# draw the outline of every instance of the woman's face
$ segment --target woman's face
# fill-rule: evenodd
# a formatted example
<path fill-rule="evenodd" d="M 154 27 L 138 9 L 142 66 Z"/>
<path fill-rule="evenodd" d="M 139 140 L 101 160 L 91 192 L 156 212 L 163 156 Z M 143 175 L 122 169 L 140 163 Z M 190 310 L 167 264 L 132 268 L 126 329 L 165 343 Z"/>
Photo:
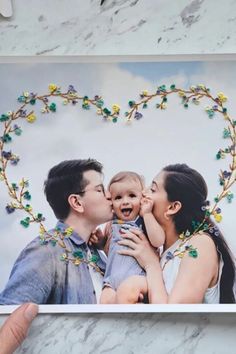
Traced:
<path fill-rule="evenodd" d="M 165 172 L 161 171 L 153 180 L 151 185 L 148 191 L 148 195 L 150 196 L 154 203 L 153 206 L 153 214 L 157 221 L 162 225 L 165 223 L 166 218 L 164 217 L 166 212 L 167 212 L 169 205 L 170 207 L 170 203 L 168 200 L 167 194 L 164 188 L 164 184 Z"/>

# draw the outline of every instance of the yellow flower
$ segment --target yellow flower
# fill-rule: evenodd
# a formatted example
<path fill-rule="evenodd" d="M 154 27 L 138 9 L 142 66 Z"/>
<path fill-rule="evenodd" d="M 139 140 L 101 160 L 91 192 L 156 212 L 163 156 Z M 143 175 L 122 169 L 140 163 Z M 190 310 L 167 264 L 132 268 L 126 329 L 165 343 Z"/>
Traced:
<path fill-rule="evenodd" d="M 49 90 L 51 93 L 55 91 L 56 89 L 57 91 L 57 87 L 58 88 L 56 84 L 51 83 L 50 85 L 49 83 Z"/>
<path fill-rule="evenodd" d="M 29 96 L 29 92 L 24 92 L 23 95 L 24 97 L 28 98 Z"/>
<path fill-rule="evenodd" d="M 81 262 L 81 260 L 80 259 L 77 259 L 74 261 L 74 265 L 79 266 Z"/>
<path fill-rule="evenodd" d="M 222 219 L 222 215 L 219 214 L 215 214 L 214 217 L 215 221 L 219 223 L 220 223 Z"/>
<path fill-rule="evenodd" d="M 178 93 L 180 97 L 186 96 L 185 95 L 185 93 L 183 91 L 179 91 Z"/>
<path fill-rule="evenodd" d="M 185 238 L 184 232 L 183 234 L 182 232 L 179 236 L 179 237 L 181 240 Z"/>
<path fill-rule="evenodd" d="M 40 111 L 42 112 L 40 113 L 46 113 L 46 109 L 44 108 L 43 107 Z"/>
<path fill-rule="evenodd" d="M 203 84 L 199 84 L 198 86 L 200 89 L 205 90 L 206 88 L 207 87 Z"/>
<path fill-rule="evenodd" d="M 36 115 L 33 113 L 31 113 L 31 114 L 27 116 L 26 120 L 30 123 L 34 123 L 34 122 L 36 119 Z"/>
<path fill-rule="evenodd" d="M 145 89 L 142 93 L 143 96 L 147 96 L 148 95 L 148 91 L 146 90 Z"/>
<path fill-rule="evenodd" d="M 184 252 L 182 252 L 178 254 L 179 259 L 180 258 L 183 258 L 184 256 Z"/>
<path fill-rule="evenodd" d="M 71 92 L 67 95 L 71 98 L 74 98 L 78 96 L 76 95 L 78 94 Z"/>
<path fill-rule="evenodd" d="M 65 229 L 66 236 L 71 236 L 73 232 L 73 229 L 71 227 L 67 227 L 69 228 Z"/>
<path fill-rule="evenodd" d="M 64 99 L 63 102 L 64 105 L 67 105 L 68 104 L 68 100 L 66 99 Z"/>
<path fill-rule="evenodd" d="M 168 106 L 164 103 L 163 102 L 160 106 L 161 109 L 166 109 L 167 107 Z"/>
<path fill-rule="evenodd" d="M 114 104 L 112 107 L 114 113 L 119 113 L 120 111 L 120 106 L 118 104 Z"/>
<path fill-rule="evenodd" d="M 28 180 L 24 180 L 24 177 L 19 183 L 20 186 L 23 187 L 28 185 Z"/>
<path fill-rule="evenodd" d="M 43 226 L 41 225 L 39 230 L 39 234 L 42 235 L 45 233 L 45 230 Z"/>
<path fill-rule="evenodd" d="M 226 102 L 228 98 L 227 99 L 227 95 L 226 97 L 223 92 L 219 92 L 217 95 L 217 96 L 222 103 Z"/>
<path fill-rule="evenodd" d="M 190 88 L 191 91 L 195 91 L 196 88 L 197 87 L 192 85 Z"/>

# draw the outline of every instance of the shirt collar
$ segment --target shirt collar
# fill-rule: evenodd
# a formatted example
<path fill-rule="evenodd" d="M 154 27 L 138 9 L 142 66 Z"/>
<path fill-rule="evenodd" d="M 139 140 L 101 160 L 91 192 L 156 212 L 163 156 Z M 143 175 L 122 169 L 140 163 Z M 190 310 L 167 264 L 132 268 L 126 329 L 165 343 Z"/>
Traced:
<path fill-rule="evenodd" d="M 73 230 L 72 234 L 68 237 L 72 242 L 78 246 L 83 245 L 81 244 L 86 244 L 86 242 L 80 237 L 78 233 Z M 61 221 L 58 221 L 56 225 L 56 228 L 60 229 L 63 233 L 67 228 L 71 227 L 70 226 Z"/>

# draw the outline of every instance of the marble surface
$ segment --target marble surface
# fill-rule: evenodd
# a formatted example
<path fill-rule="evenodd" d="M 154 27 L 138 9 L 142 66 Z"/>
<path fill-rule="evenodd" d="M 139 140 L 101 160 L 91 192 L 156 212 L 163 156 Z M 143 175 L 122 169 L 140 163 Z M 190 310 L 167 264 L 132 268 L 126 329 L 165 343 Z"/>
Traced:
<path fill-rule="evenodd" d="M 100 0 L 46 0 L 34 1 L 24 0 L 18 1 L 12 0 L 14 13 L 12 18 L 0 17 L 0 56 L 35 55 L 39 56 L 56 55 L 116 55 L 230 53 L 236 53 L 236 1 L 194 0 L 105 0 L 104 5 L 100 7 Z M 35 321 L 26 340 L 17 353 L 85 353 L 156 353 L 207 353 L 212 354 L 235 353 L 235 336 L 236 314 L 191 314 L 113 314 L 39 315 Z M 1 315 L 0 326 L 7 316 Z"/>
<path fill-rule="evenodd" d="M 12 17 L 8 19 L 0 16 L 0 55 L 114 55 L 165 54 L 222 53 L 236 53 L 236 0 L 219 1 L 211 0 L 147 0 L 105 0 L 101 7 L 100 0 L 72 0 L 68 1 L 64 0 L 18 1 L 12 0 L 14 13 Z"/>
<path fill-rule="evenodd" d="M 127 314 L 123 315 L 119 314 L 99 314 L 89 315 L 81 314 L 79 315 L 39 315 L 33 324 L 28 337 L 20 348 L 15 353 L 49 354 L 53 353 L 74 354 L 81 353 L 85 354 L 100 353 L 128 354 L 139 353 L 145 353 L 192 354 L 200 353 L 215 354 L 235 354 L 235 336 L 236 316 L 232 314 L 225 315 L 221 314 L 211 314 L 207 315 L 199 314 L 184 314 L 180 315 L 174 314 Z M 0 319 L 0 325 L 4 319 L 4 315 Z"/>

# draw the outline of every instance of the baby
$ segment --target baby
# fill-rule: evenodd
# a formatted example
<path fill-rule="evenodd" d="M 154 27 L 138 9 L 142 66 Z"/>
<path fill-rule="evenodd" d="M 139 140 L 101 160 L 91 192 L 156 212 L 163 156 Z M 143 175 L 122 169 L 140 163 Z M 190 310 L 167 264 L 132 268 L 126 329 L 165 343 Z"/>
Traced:
<path fill-rule="evenodd" d="M 100 300 L 101 304 L 128 303 L 137 303 L 141 294 L 147 294 L 147 284 L 144 270 L 139 265 L 134 257 L 121 255 L 117 251 L 128 247 L 119 245 L 119 241 L 122 239 L 121 234 L 126 232 L 130 228 L 140 228 L 148 237 L 152 245 L 157 248 L 164 245 L 165 235 L 163 230 L 154 217 L 152 213 L 153 202 L 150 198 L 141 196 L 144 188 L 143 178 L 134 172 L 125 171 L 115 175 L 110 182 L 108 187 L 111 194 L 111 198 L 115 215 L 116 216 L 111 223 L 107 224 L 104 236 L 108 238 L 109 247 L 107 264 L 103 282 L 103 288 Z"/>

